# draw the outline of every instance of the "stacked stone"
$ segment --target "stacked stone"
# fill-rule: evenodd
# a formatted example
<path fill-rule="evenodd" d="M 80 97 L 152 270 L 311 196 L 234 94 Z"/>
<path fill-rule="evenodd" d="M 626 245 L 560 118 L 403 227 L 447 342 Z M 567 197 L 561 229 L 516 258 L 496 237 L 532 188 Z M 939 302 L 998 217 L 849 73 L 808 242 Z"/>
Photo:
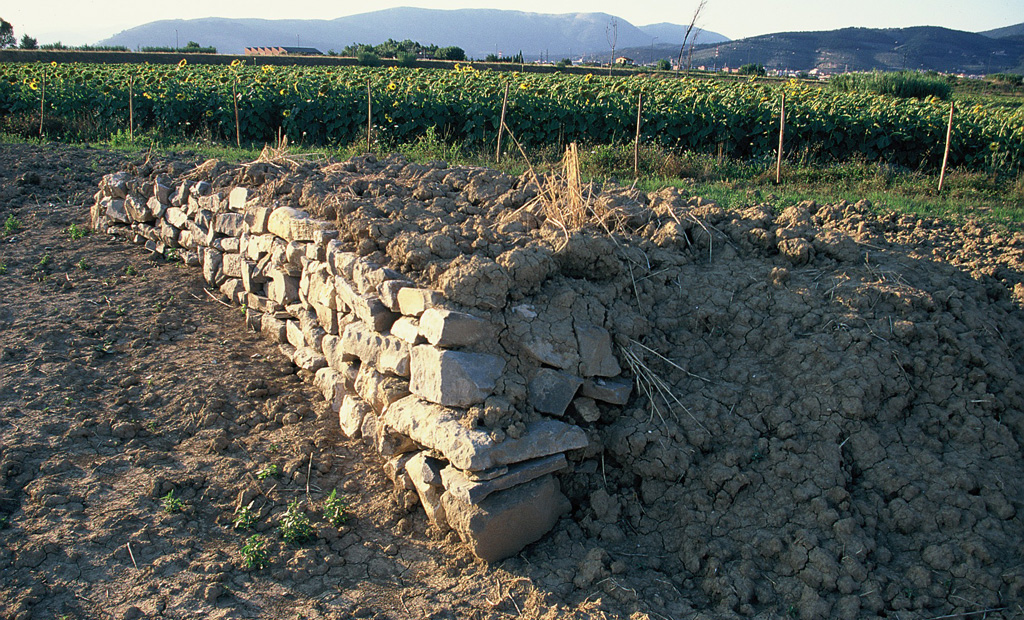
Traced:
<path fill-rule="evenodd" d="M 587 447 L 587 436 L 581 428 L 549 417 L 532 422 L 514 438 L 464 423 L 467 408 L 482 403 L 495 392 L 507 361 L 484 351 L 498 331 L 487 321 L 448 307 L 441 293 L 417 287 L 400 273 L 372 263 L 343 248 L 332 225 L 295 208 L 261 206 L 244 187 L 215 193 L 209 183 L 184 181 L 174 189 L 170 178 L 140 181 L 119 173 L 105 176 L 92 209 L 93 228 L 125 236 L 159 254 L 173 247 L 187 264 L 201 266 L 204 278 L 245 310 L 247 324 L 279 344 L 283 352 L 315 383 L 338 416 L 342 433 L 372 445 L 386 461 L 384 468 L 406 498 L 422 504 L 430 520 L 441 530 L 454 529 L 479 557 L 492 562 L 510 556 L 543 536 L 570 507 L 553 474 L 568 468 L 567 452 Z M 542 369 L 530 384 L 531 400 L 538 411 L 546 411 L 552 398 L 566 399 L 559 416 L 583 385 L 583 379 L 569 379 L 564 370 Z M 607 364 L 603 348 L 597 364 Z"/>

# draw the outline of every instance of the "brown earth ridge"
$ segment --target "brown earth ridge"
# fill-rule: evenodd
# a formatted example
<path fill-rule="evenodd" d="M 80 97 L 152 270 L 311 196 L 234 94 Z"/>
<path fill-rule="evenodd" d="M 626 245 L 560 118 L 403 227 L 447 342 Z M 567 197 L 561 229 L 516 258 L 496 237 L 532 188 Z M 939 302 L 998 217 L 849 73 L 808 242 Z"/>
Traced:
<path fill-rule="evenodd" d="M 0 477 L 0 613 L 6 617 L 475 617 L 684 618 L 707 617 L 1021 617 L 1024 586 L 1021 441 L 1022 235 L 895 214 L 875 215 L 865 203 L 726 210 L 668 189 L 647 195 L 612 186 L 597 194 L 594 209 L 604 217 L 577 230 L 536 199 L 537 186 L 491 170 L 361 157 L 346 162 L 223 164 L 121 157 L 93 150 L 5 145 L 0 152 L 0 220 L 13 216 L 23 225 L 1 244 Z M 401 475 L 388 481 L 375 450 L 343 434 L 335 408 L 318 393 L 309 357 L 303 370 L 252 330 L 258 308 L 232 309 L 211 301 L 196 270 L 143 254 L 102 233 L 69 240 L 69 223 L 83 224 L 102 176 L 121 168 L 139 192 L 206 183 L 222 214 L 233 213 L 229 194 L 240 185 L 254 207 L 296 208 L 336 225 L 336 249 L 409 281 L 411 289 L 439 291 L 446 310 L 469 314 L 495 329 L 493 336 L 451 349 L 500 358 L 504 365 L 483 401 L 450 405 L 460 430 L 481 433 L 500 447 L 546 419 L 582 429 L 588 445 L 568 448 L 556 474 L 534 478 L 569 500 L 550 533 L 510 558 L 488 564 L 473 558 L 465 528 L 447 531 L 415 505 L 426 494 Z M 237 508 L 252 502 L 271 547 L 271 564 L 263 571 L 246 571 L 239 551 L 250 533 L 231 528 Z M 305 544 L 284 543 L 274 529 L 292 499 L 303 500 L 317 535 Z M 342 527 L 329 526 L 317 511 L 334 487 L 348 496 L 351 516 Z M 597 387 L 619 372 L 634 383 L 625 405 Z M 162 511 L 160 499 L 172 491 L 186 503 L 182 511 Z M 283 339 L 308 345 L 307 330 L 284 327 Z M 268 462 L 280 465 L 281 477 L 256 476 Z M 237 300 L 240 289 L 207 270 Z M 610 355 L 593 355 L 607 333 Z M 193 263 L 187 248 L 173 248 L 177 257 Z M 420 324 L 408 338 L 427 338 Z"/>

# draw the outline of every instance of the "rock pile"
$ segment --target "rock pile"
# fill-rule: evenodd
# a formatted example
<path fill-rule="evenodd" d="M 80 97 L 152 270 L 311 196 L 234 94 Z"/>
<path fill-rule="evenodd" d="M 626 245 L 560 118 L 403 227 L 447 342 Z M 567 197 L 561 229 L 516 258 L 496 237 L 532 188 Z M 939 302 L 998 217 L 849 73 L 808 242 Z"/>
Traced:
<path fill-rule="evenodd" d="M 539 315 L 529 304 L 507 309 L 517 320 L 498 324 L 460 309 L 440 292 L 421 287 L 400 272 L 358 255 L 331 222 L 314 218 L 304 210 L 271 202 L 245 186 L 217 187 L 205 180 L 176 180 L 163 173 L 140 179 L 121 171 L 104 177 L 91 212 L 94 229 L 126 237 L 158 254 L 176 254 L 187 264 L 201 268 L 204 279 L 243 309 L 248 326 L 277 342 L 305 378 L 313 380 L 338 416 L 342 433 L 376 447 L 391 478 L 408 502 L 419 502 L 436 528 L 454 529 L 481 559 L 493 561 L 508 557 L 543 536 L 570 507 L 555 475 L 568 469 L 573 452 L 582 452 L 590 443 L 583 429 L 561 419 L 571 406 L 585 418 L 600 416 L 596 402 L 624 405 L 631 389 L 612 350 L 612 335 L 601 326 Z M 512 352 L 496 343 L 499 334 L 511 329 L 522 344 Z M 506 370 L 531 368 L 524 399 L 519 380 L 509 380 Z M 480 424 L 481 418 L 515 419 L 504 427 Z M 493 307 L 500 317 L 506 308 Z"/>

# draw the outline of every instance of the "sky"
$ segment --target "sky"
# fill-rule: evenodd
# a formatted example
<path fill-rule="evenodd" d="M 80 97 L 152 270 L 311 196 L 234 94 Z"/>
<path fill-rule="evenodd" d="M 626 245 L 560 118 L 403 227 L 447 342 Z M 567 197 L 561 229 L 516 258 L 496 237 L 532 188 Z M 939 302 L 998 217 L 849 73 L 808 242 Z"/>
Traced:
<path fill-rule="evenodd" d="M 623 2 L 619 0 L 517 0 L 514 5 L 496 0 L 446 0 L 424 1 L 408 0 L 367 2 L 311 0 L 295 3 L 272 0 L 175 0 L 168 2 L 140 2 L 136 0 L 47 0 L 42 2 L 10 2 L 0 6 L 0 17 L 13 24 L 17 39 L 27 33 L 42 43 L 61 42 L 68 45 L 93 43 L 135 26 L 162 19 L 189 19 L 207 17 L 239 17 L 273 19 L 329 19 L 386 8 L 405 6 L 441 9 L 480 8 L 499 8 L 541 13 L 603 12 L 615 15 L 637 26 L 663 22 L 688 24 L 700 0 L 644 2 Z M 1024 22 L 1024 0 L 859 0 L 843 2 L 824 2 L 820 0 L 708 0 L 697 25 L 733 39 L 775 32 L 799 30 L 829 30 L 851 26 L 876 28 L 930 25 L 976 32 Z"/>

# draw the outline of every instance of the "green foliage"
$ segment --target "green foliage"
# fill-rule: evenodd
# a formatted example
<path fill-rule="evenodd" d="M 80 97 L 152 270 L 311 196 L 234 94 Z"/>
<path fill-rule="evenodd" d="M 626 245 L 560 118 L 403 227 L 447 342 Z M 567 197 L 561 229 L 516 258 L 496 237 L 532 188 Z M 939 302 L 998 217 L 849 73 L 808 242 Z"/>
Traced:
<path fill-rule="evenodd" d="M 830 79 L 828 87 L 839 92 L 864 92 L 903 98 L 919 98 L 934 97 L 947 101 L 952 93 L 952 85 L 941 77 L 909 71 L 892 72 L 852 73 L 838 75 Z"/>
<path fill-rule="evenodd" d="M 381 64 L 381 60 L 379 56 L 373 52 L 364 50 L 357 53 L 356 57 L 359 65 L 366 67 L 379 67 Z"/>
<path fill-rule="evenodd" d="M 67 229 L 68 237 L 72 240 L 79 240 L 83 238 L 90 233 L 89 229 L 83 227 L 79 227 L 76 223 L 71 223 Z"/>
<path fill-rule="evenodd" d="M 0 17 L 0 49 L 4 48 L 13 47 L 15 43 L 15 38 L 13 32 L 13 25 Z"/>
<path fill-rule="evenodd" d="M 280 468 L 277 464 L 271 463 L 257 471 L 256 476 L 259 480 L 264 480 L 268 478 L 278 476 L 281 472 Z"/>
<path fill-rule="evenodd" d="M 11 235 L 17 232 L 21 228 L 22 224 L 13 214 L 9 214 L 7 218 L 4 223 L 3 231 L 5 235 Z"/>
<path fill-rule="evenodd" d="M 658 59 L 656 69 L 663 71 L 667 71 L 671 70 L 671 64 L 669 60 L 665 59 Z"/>
<path fill-rule="evenodd" d="M 133 265 L 129 264 L 125 269 L 125 275 L 128 276 L 133 276 L 138 275 L 138 271 L 135 269 Z"/>
<path fill-rule="evenodd" d="M 644 114 L 640 142 L 681 152 L 718 153 L 741 160 L 771 158 L 777 146 L 779 102 L 784 91 L 787 103 L 787 152 L 800 152 L 819 162 L 843 161 L 858 158 L 923 170 L 935 169 L 941 164 L 948 106 L 932 98 L 898 100 L 870 93 L 834 91 L 799 82 L 727 81 L 699 79 L 663 79 L 640 75 L 618 78 L 561 73 L 541 74 L 480 71 L 460 62 L 453 69 L 189 65 L 119 65 L 0 63 L 0 130 L 14 118 L 38 118 L 40 82 L 45 71 L 47 135 L 63 140 L 108 138 L 112 128 L 126 127 L 128 113 L 127 80 L 134 79 L 134 116 L 136 130 L 163 140 L 209 138 L 235 141 L 232 83 L 239 89 L 239 127 L 243 143 L 273 143 L 279 133 L 303 137 L 304 145 L 349 145 L 365 135 L 367 80 L 371 90 L 375 139 L 384 146 L 416 143 L 430 128 L 448 144 L 493 148 L 505 84 L 510 84 L 512 99 L 507 122 L 524 148 L 544 148 L 574 141 L 581 144 L 630 143 L 635 133 L 637 95 L 644 94 Z M 1009 169 L 1024 161 L 1024 108 L 984 101 L 958 108 L 950 165 L 978 170 Z M 25 123 L 25 132 L 39 131 L 37 121 Z"/>
<path fill-rule="evenodd" d="M 561 68 L 565 68 L 573 65 L 572 61 L 568 58 L 563 58 L 556 63 L 556 67 Z"/>
<path fill-rule="evenodd" d="M 282 537 L 286 542 L 295 543 L 306 541 L 312 537 L 313 533 L 313 529 L 308 517 L 305 512 L 301 509 L 301 504 L 299 500 L 293 500 L 288 506 L 285 512 L 281 517 L 279 524 L 278 530 Z"/>
<path fill-rule="evenodd" d="M 737 74 L 742 75 L 764 76 L 767 74 L 765 68 L 762 64 L 754 63 L 743 64 L 737 71 Z"/>
<path fill-rule="evenodd" d="M 998 73 L 987 76 L 987 79 L 994 82 L 1012 85 L 1021 85 L 1024 81 L 1024 76 L 1010 73 Z"/>
<path fill-rule="evenodd" d="M 183 47 L 144 46 L 140 48 L 140 51 L 145 52 L 192 53 L 213 54 L 217 54 L 217 48 L 213 46 L 202 46 L 195 41 L 190 41 Z"/>
<path fill-rule="evenodd" d="M 19 44 L 19 48 L 25 50 L 33 50 L 38 49 L 38 43 L 36 39 L 30 36 L 26 32 L 21 39 Z"/>
<path fill-rule="evenodd" d="M 521 50 L 518 54 L 511 56 L 500 57 L 495 54 L 488 54 L 485 58 L 485 62 L 496 63 L 517 63 L 522 64 L 524 61 Z"/>
<path fill-rule="evenodd" d="M 270 552 L 267 539 L 262 536 L 257 534 L 247 539 L 241 550 L 242 560 L 246 567 L 251 570 L 260 570 L 265 568 L 269 565 L 270 557 Z"/>
<path fill-rule="evenodd" d="M 8 268 L 6 262 L 2 261 L 0 261 L 0 275 L 6 275 L 8 270 Z"/>
<path fill-rule="evenodd" d="M 184 510 L 185 506 L 184 502 L 180 499 L 174 497 L 174 491 L 172 490 L 160 500 L 163 511 L 169 514 Z"/>
<path fill-rule="evenodd" d="M 331 493 L 324 502 L 323 513 L 324 519 L 333 526 L 339 526 L 347 521 L 349 505 L 347 499 L 343 496 L 339 496 L 334 488 Z"/>
<path fill-rule="evenodd" d="M 84 271 L 90 269 L 91 266 L 84 257 L 77 263 L 77 267 L 81 270 Z"/>
<path fill-rule="evenodd" d="M 439 60 L 445 60 L 461 62 L 466 60 L 466 56 L 464 50 L 457 46 L 440 47 L 435 54 L 434 57 Z"/>
<path fill-rule="evenodd" d="M 243 530 L 250 529 L 254 526 L 258 519 L 258 514 L 253 510 L 251 501 L 247 506 L 240 507 L 236 512 L 233 521 L 233 525 L 234 529 L 241 529 Z"/>
<path fill-rule="evenodd" d="M 416 54 L 412 52 L 401 51 L 396 54 L 396 60 L 399 67 L 413 67 L 416 63 L 417 58 Z"/>

